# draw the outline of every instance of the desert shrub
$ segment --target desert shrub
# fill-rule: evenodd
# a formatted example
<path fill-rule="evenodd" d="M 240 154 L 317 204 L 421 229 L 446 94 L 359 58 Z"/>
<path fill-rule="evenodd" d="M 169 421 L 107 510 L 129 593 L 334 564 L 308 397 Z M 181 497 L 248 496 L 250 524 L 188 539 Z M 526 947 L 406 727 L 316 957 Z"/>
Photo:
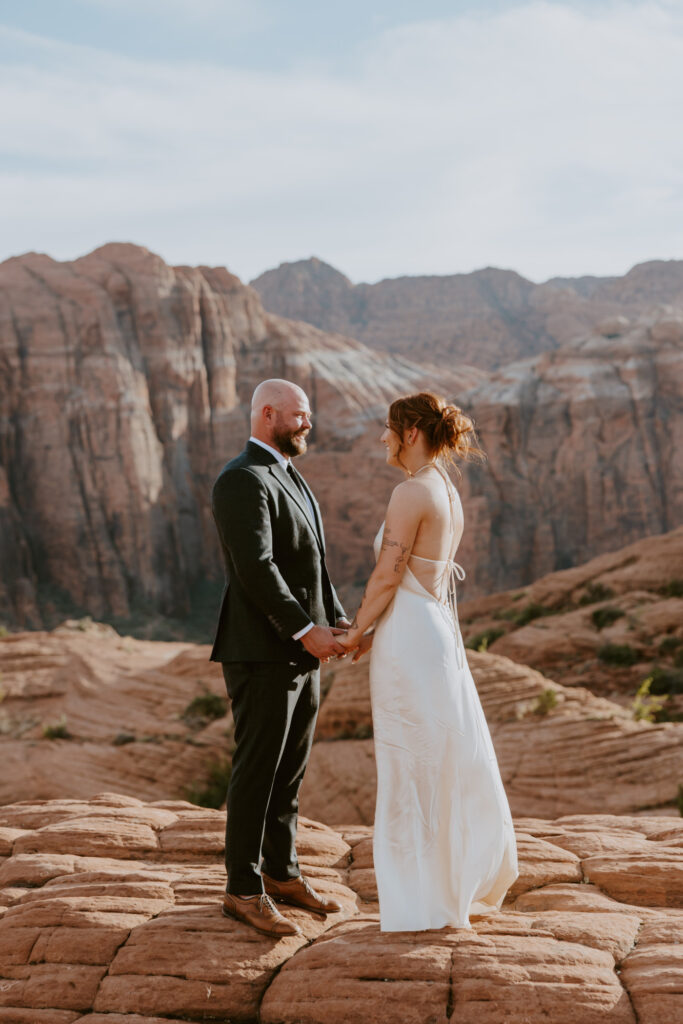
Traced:
<path fill-rule="evenodd" d="M 514 616 L 513 620 L 515 624 L 521 627 L 542 616 L 552 614 L 552 610 L 534 602 L 531 602 L 526 605 Z"/>
<path fill-rule="evenodd" d="M 63 714 L 57 722 L 43 724 L 42 729 L 42 734 L 45 739 L 71 739 L 73 738 L 67 727 L 67 722 L 66 715 Z"/>
<path fill-rule="evenodd" d="M 549 687 L 541 692 L 537 698 L 535 703 L 532 709 L 534 714 L 541 715 L 546 715 L 552 709 L 557 706 L 558 700 L 556 691 Z"/>
<path fill-rule="evenodd" d="M 220 808 L 225 800 L 232 769 L 231 761 L 225 757 L 208 763 L 203 779 L 194 781 L 183 789 L 183 798 L 199 806 L 214 808 Z"/>
<path fill-rule="evenodd" d="M 677 578 L 669 581 L 659 589 L 659 593 L 666 597 L 683 597 L 683 579 Z"/>
<path fill-rule="evenodd" d="M 135 734 L 127 731 L 120 731 L 112 741 L 112 745 L 118 746 L 125 745 L 136 740 Z"/>
<path fill-rule="evenodd" d="M 683 649 L 679 649 L 675 654 L 673 660 L 675 667 L 679 668 L 683 668 Z"/>
<path fill-rule="evenodd" d="M 640 653 L 635 649 L 629 645 L 610 644 L 603 645 L 599 648 L 597 654 L 599 659 L 610 665 L 626 667 L 635 664 L 640 658 Z"/>
<path fill-rule="evenodd" d="M 680 816 L 683 817 L 683 785 L 679 784 L 677 791 L 677 797 L 676 801 Z"/>
<path fill-rule="evenodd" d="M 639 686 L 631 705 L 631 712 L 634 719 L 655 722 L 662 711 L 667 697 L 660 701 L 656 697 L 652 696 L 650 692 L 653 681 L 653 676 L 649 675 Z"/>
<path fill-rule="evenodd" d="M 0 624 L 0 638 L 3 638 L 9 636 L 9 631 L 6 626 Z"/>
<path fill-rule="evenodd" d="M 683 638 L 674 635 L 663 638 L 659 645 L 659 653 L 665 656 L 674 654 L 683 644 Z"/>
<path fill-rule="evenodd" d="M 190 728 L 202 728 L 212 721 L 224 717 L 227 712 L 227 700 L 222 697 L 211 692 L 202 684 L 203 688 L 202 692 L 193 698 L 182 713 L 181 718 Z"/>
<path fill-rule="evenodd" d="M 372 738 L 373 734 L 373 727 L 371 722 L 366 722 L 340 729 L 337 733 L 330 737 L 331 740 L 342 740 L 351 739 L 362 740 Z"/>
<path fill-rule="evenodd" d="M 655 665 L 650 674 L 652 679 L 650 689 L 650 693 L 658 695 L 667 694 L 678 694 L 683 693 L 683 668 L 670 667 Z"/>
<path fill-rule="evenodd" d="M 625 614 L 624 611 L 614 606 L 607 606 L 594 610 L 591 615 L 591 619 L 596 629 L 601 630 L 606 627 L 611 625 Z"/>
<path fill-rule="evenodd" d="M 467 641 L 467 648 L 481 652 L 485 652 L 492 643 L 504 634 L 504 630 L 500 628 L 494 627 L 486 630 L 475 635 Z"/>
<path fill-rule="evenodd" d="M 614 591 L 610 588 L 600 583 L 589 583 L 586 587 L 578 602 L 581 607 L 587 605 L 610 599 L 614 596 Z"/>

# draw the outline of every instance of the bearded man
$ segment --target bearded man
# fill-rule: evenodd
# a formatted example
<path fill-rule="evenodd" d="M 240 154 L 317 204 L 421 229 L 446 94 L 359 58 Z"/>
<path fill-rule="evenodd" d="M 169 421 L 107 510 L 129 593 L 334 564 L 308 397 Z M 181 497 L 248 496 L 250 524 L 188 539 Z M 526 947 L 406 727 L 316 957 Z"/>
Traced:
<path fill-rule="evenodd" d="M 325 562 L 325 545 L 320 511 L 312 492 L 290 461 L 306 451 L 312 416 L 306 392 L 287 380 L 273 379 L 260 383 L 253 394 L 250 438 L 243 452 L 224 467 L 213 486 L 212 507 L 226 567 L 226 582 L 211 660 L 221 662 L 235 724 L 235 745 L 228 795 L 225 857 L 228 880 L 222 912 L 273 936 L 300 934 L 300 928 L 281 914 L 273 900 L 325 914 L 341 911 L 339 904 L 316 893 L 299 869 L 295 844 L 299 791 L 311 749 L 320 696 L 319 663 L 346 652 L 335 637 L 350 626 L 330 580 Z"/>

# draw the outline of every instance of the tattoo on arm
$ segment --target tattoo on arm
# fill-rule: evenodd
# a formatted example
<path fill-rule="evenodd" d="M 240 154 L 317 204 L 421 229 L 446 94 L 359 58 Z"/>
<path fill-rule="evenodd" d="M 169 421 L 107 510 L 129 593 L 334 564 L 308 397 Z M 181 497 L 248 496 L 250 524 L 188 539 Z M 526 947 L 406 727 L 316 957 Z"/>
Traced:
<path fill-rule="evenodd" d="M 385 528 L 382 544 L 382 550 L 394 547 L 400 549 L 396 554 L 394 566 L 394 572 L 399 573 L 408 553 L 411 547 L 393 539 Z"/>

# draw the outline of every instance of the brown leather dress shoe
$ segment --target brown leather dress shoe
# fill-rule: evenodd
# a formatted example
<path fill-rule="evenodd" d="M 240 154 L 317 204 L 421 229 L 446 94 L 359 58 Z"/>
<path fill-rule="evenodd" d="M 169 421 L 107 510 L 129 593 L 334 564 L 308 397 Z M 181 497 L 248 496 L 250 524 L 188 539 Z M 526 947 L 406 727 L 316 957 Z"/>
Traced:
<path fill-rule="evenodd" d="M 262 878 L 266 893 L 277 901 L 325 915 L 341 911 L 342 907 L 337 901 L 323 896 L 315 892 L 306 878 L 302 876 L 285 881 L 278 881 L 271 878 L 262 872 Z"/>
<path fill-rule="evenodd" d="M 268 895 L 264 894 L 249 898 L 243 898 L 233 894 L 225 893 L 222 909 L 223 915 L 237 919 L 253 927 L 264 934 L 279 937 L 302 934 L 301 929 L 294 923 L 285 918 L 278 910 Z"/>

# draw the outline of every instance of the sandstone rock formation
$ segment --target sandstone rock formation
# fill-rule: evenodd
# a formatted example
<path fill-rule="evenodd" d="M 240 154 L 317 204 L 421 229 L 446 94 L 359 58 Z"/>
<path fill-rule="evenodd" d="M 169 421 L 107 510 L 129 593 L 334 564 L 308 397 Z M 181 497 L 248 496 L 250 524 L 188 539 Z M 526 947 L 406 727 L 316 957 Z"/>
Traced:
<path fill-rule="evenodd" d="M 69 797 L 86 800 L 107 785 L 137 798 L 186 797 L 223 803 L 232 748 L 232 724 L 220 667 L 208 662 L 209 646 L 141 641 L 117 636 L 111 629 L 94 624 L 86 628 L 60 628 L 50 633 L 22 633 L 0 639 L 0 682 L 5 696 L 0 705 L 3 769 L 0 775 L 0 802 Z M 683 775 L 683 724 L 634 721 L 629 710 L 578 687 L 563 687 L 535 671 L 498 655 L 467 652 L 489 724 L 514 814 L 548 816 L 604 810 L 621 814 L 649 808 L 672 810 Z M 323 678 L 324 700 L 317 726 L 316 741 L 302 791 L 302 812 L 323 822 L 370 823 L 374 813 L 375 774 L 366 660 L 355 666 L 345 662 L 328 667 Z"/>
<path fill-rule="evenodd" d="M 86 613 L 133 630 L 155 614 L 186 620 L 203 594 L 207 610 L 192 638 L 210 641 L 223 582 L 209 502 L 210 485 L 222 464 L 240 449 L 247 431 L 247 405 L 256 380 L 272 374 L 289 376 L 307 387 L 318 419 L 310 453 L 301 466 L 320 498 L 328 528 L 330 568 L 344 596 L 353 605 L 372 566 L 371 543 L 397 475 L 386 467 L 378 438 L 389 398 L 426 385 L 454 397 L 474 415 L 489 463 L 467 467 L 461 485 L 467 525 L 459 558 L 468 571 L 463 598 L 523 585 L 540 576 L 678 525 L 683 517 L 683 405 L 683 320 L 670 310 L 622 323 L 606 305 L 598 329 L 559 349 L 505 366 L 491 376 L 460 363 L 454 373 L 443 359 L 439 368 L 368 350 L 360 343 L 264 312 L 256 294 L 223 269 L 169 267 L 146 249 L 110 244 L 75 262 L 63 264 L 35 254 L 6 261 L 0 270 L 0 624 L 35 628 Z"/>
<path fill-rule="evenodd" d="M 475 576 L 473 587 L 468 579 L 460 594 L 465 600 L 528 583 L 548 573 L 576 565 L 650 535 L 668 532 L 683 523 L 683 342 L 683 322 L 667 316 L 637 323 L 618 336 L 588 335 L 563 349 L 506 366 L 459 398 L 464 407 L 473 411 L 488 464 L 466 468 L 461 487 L 467 523 L 457 559 Z"/>
<path fill-rule="evenodd" d="M 331 454 L 351 450 L 369 422 L 375 434 L 389 397 L 434 381 L 434 375 L 406 361 L 371 352 L 358 343 L 264 313 L 257 294 L 224 269 L 170 267 L 149 251 L 132 245 L 110 244 L 73 263 L 59 263 L 44 255 L 28 254 L 0 265 L 0 619 L 34 628 L 53 621 L 61 606 L 78 608 L 99 618 L 128 618 L 157 611 L 171 616 L 187 616 L 193 589 L 215 580 L 217 606 L 222 577 L 210 507 L 210 487 L 222 464 L 240 451 L 248 433 L 248 408 L 254 385 L 264 377 L 285 375 L 307 387 L 317 419 L 315 446 Z M 482 375 L 464 368 L 459 377 L 439 375 L 450 389 L 469 386 Z M 348 557 L 348 577 L 359 570 Z"/>
<path fill-rule="evenodd" d="M 294 909 L 288 910 L 305 934 L 275 941 L 221 915 L 223 814 L 175 802 L 142 802 L 107 792 L 87 802 L 67 800 L 0 807 L 0 1020 L 7 1024 L 154 1024 L 208 1020 L 278 1024 L 347 1024 L 352 1021 L 431 1024 L 435 1021 L 543 1024 L 548 1020 L 590 1024 L 662 1024 L 680 1017 L 683 980 L 680 933 L 683 922 L 683 825 L 680 819 L 575 815 L 552 821 L 529 818 L 516 821 L 521 871 L 500 914 L 472 920 L 472 928 L 406 933 L 380 933 L 372 859 L 372 834 L 369 828 L 330 828 L 302 819 L 297 843 L 303 870 L 320 890 L 338 898 L 344 910 L 324 920 Z"/>
<path fill-rule="evenodd" d="M 250 282 L 259 293 L 267 310 L 297 320 L 306 321 L 322 329 L 349 335 L 379 349 L 440 361 L 455 366 L 462 361 L 491 371 L 509 362 L 559 348 L 600 324 L 606 331 L 611 323 L 623 324 L 668 305 L 683 310 L 683 261 L 653 261 L 638 265 L 621 278 L 555 278 L 539 286 L 511 271 L 489 268 L 465 274 L 387 279 L 374 284 L 352 284 L 343 274 L 316 258 L 283 264 Z"/>
<path fill-rule="evenodd" d="M 489 726 L 513 815 L 546 817 L 602 811 L 610 813 L 677 813 L 676 800 L 683 777 L 683 723 L 635 721 L 629 711 L 580 687 L 563 687 L 535 671 L 499 655 L 468 651 L 467 655 Z M 354 666 L 349 663 L 333 669 L 329 691 L 321 710 L 313 750 L 300 795 L 303 813 L 332 824 L 339 822 L 366 824 L 373 822 L 376 786 L 367 662 L 367 658 Z"/>
<path fill-rule="evenodd" d="M 33 632 L 0 637 L 0 733 L 2 748 L 2 770 L 0 774 L 0 803 L 68 796 L 86 800 L 109 785 L 128 795 L 149 799 L 184 795 L 194 786 L 199 796 L 213 765 L 221 767 L 232 751 L 232 725 L 220 666 L 208 662 L 208 648 L 176 643 L 145 642 L 117 635 L 112 628 L 95 624 L 85 628 L 59 628 L 51 633 Z M 224 788 L 218 794 L 218 806 L 224 795 Z"/>
<path fill-rule="evenodd" d="M 656 682 L 652 692 L 671 693 L 669 713 L 679 706 L 683 682 L 683 526 L 669 533 L 646 538 L 613 553 L 602 555 L 582 565 L 542 577 L 521 591 L 507 591 L 461 604 L 460 621 L 465 637 L 476 646 L 483 642 L 489 650 L 538 669 L 564 685 L 586 685 L 594 693 L 629 702 L 644 679 L 654 673 Z"/>

